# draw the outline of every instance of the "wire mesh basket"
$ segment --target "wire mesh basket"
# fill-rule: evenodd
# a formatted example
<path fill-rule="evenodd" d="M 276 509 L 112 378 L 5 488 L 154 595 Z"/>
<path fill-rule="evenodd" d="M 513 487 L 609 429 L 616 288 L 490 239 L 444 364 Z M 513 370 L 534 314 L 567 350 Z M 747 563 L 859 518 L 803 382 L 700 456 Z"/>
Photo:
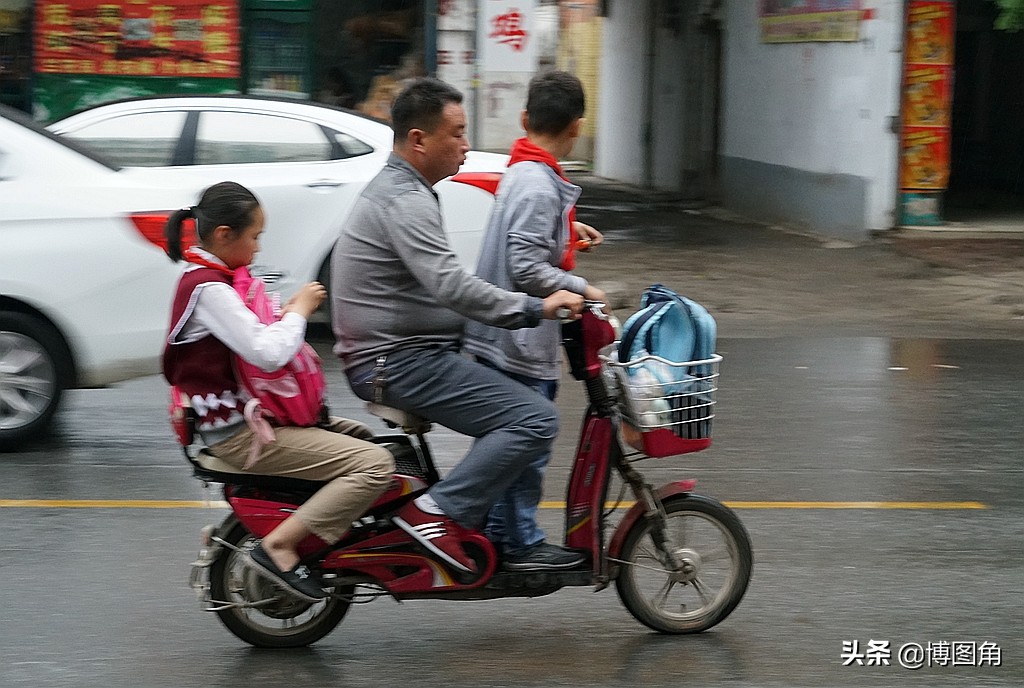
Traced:
<path fill-rule="evenodd" d="M 710 446 L 721 357 L 716 354 L 705 360 L 677 362 L 651 355 L 646 355 L 624 362 L 618 362 L 616 343 L 602 350 L 600 357 L 615 389 L 623 422 L 622 437 L 630 446 L 652 457 L 663 457 L 699 451 Z"/>

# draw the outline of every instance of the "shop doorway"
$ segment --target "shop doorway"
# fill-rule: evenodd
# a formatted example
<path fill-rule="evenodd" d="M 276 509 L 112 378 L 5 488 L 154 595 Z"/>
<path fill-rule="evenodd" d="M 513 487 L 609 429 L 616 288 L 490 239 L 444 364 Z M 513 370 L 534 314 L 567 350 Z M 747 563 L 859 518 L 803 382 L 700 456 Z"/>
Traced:
<path fill-rule="evenodd" d="M 391 102 L 407 79 L 426 75 L 425 12 L 423 0 L 313 0 L 314 100 L 350 108 L 381 119 L 389 119 Z"/>
<path fill-rule="evenodd" d="M 30 0 L 0 0 L 0 103 L 21 109 L 27 112 L 31 110 L 31 91 L 30 86 L 31 64 L 31 43 L 30 24 L 31 4 Z"/>
<path fill-rule="evenodd" d="M 955 73 L 953 93 L 949 184 L 945 199 L 944 220 L 988 229 L 1000 226 L 1020 228 L 1024 221 L 1024 117 L 1024 37 L 1018 32 L 1001 31 L 994 28 L 999 6 L 989 0 L 958 0 L 956 18 Z"/>

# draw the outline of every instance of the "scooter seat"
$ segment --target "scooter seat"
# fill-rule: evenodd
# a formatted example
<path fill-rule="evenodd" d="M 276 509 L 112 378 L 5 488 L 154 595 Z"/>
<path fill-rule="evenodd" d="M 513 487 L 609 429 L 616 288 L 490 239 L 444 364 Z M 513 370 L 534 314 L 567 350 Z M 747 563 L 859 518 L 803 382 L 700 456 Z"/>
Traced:
<path fill-rule="evenodd" d="M 430 431 L 432 427 L 431 423 L 425 419 L 410 412 L 368 401 L 367 408 L 370 413 L 381 418 L 392 428 L 401 428 L 406 434 L 419 435 Z"/>
<path fill-rule="evenodd" d="M 267 489 L 308 493 L 312 494 L 321 488 L 326 482 L 255 473 L 239 470 L 218 457 L 201 450 L 198 455 L 191 459 L 193 466 L 193 473 L 196 478 L 209 482 L 240 485 Z"/>
<path fill-rule="evenodd" d="M 194 456 L 186 451 L 186 456 L 192 465 L 194 477 L 207 482 L 232 484 L 276 490 L 312 493 L 321 488 L 326 482 L 243 471 L 202 449 Z M 432 481 L 437 479 L 435 471 L 429 461 L 425 464 L 420 454 L 405 435 L 392 434 L 374 437 L 369 440 L 386 448 L 394 458 L 396 473 Z"/>

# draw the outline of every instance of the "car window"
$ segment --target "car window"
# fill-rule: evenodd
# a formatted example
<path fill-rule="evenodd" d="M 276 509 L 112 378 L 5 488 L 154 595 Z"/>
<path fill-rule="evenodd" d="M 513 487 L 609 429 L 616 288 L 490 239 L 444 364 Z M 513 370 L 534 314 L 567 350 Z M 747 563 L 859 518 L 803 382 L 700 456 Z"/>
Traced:
<path fill-rule="evenodd" d="M 170 166 L 187 113 L 183 111 L 169 111 L 126 114 L 87 124 L 63 135 L 120 166 L 139 167 Z"/>
<path fill-rule="evenodd" d="M 252 113 L 204 112 L 200 118 L 196 141 L 195 164 L 231 164 L 322 161 L 331 159 L 331 144 L 318 124 L 287 117 Z"/>
<path fill-rule="evenodd" d="M 337 131 L 332 131 L 333 138 L 340 148 L 342 153 L 341 158 L 349 158 L 367 154 L 373 152 L 373 147 L 366 143 L 348 134 Z"/>

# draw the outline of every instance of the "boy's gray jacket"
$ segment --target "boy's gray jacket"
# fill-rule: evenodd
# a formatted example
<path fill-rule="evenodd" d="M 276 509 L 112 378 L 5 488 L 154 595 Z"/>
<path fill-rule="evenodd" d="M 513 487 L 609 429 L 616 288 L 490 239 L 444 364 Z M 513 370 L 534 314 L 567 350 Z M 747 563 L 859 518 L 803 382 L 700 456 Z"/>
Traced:
<path fill-rule="evenodd" d="M 509 167 L 499 184 L 496 200 L 484 239 L 477 267 L 478 276 L 504 289 L 523 292 L 542 298 L 562 289 L 582 294 L 587 286 L 587 281 L 560 268 L 569 235 L 569 212 L 579 196 L 581 189 L 559 177 L 552 168 L 541 162 L 523 161 Z M 489 360 L 503 370 L 539 379 L 557 380 L 561 374 L 561 340 L 560 323 L 556 320 L 544 320 L 536 327 L 512 331 L 500 329 L 475 321 L 467 322 L 464 349 Z"/>

